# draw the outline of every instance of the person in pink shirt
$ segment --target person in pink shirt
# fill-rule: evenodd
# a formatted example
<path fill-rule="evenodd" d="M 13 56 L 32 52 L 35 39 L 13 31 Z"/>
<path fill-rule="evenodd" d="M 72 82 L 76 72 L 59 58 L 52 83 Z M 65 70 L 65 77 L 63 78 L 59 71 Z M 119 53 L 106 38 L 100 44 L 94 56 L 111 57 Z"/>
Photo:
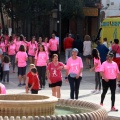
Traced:
<path fill-rule="evenodd" d="M 6 94 L 6 88 L 1 82 L 0 85 L 0 94 Z"/>
<path fill-rule="evenodd" d="M 15 73 L 14 69 L 15 71 L 15 58 L 16 50 L 16 46 L 12 38 L 12 36 L 10 36 L 9 40 L 9 44 L 7 45 L 8 47 L 8 54 L 10 58 L 10 61 L 13 67 L 13 73 Z"/>
<path fill-rule="evenodd" d="M 19 50 L 20 44 L 21 46 L 20 36 L 18 36 L 17 35 L 15 44 L 16 46 L 16 52 L 20 51 Z"/>
<path fill-rule="evenodd" d="M 39 37 L 38 40 L 38 44 L 42 44 L 42 37 Z"/>
<path fill-rule="evenodd" d="M 15 33 L 12 34 L 12 38 L 15 44 L 16 41 L 16 37 L 17 38 Z"/>
<path fill-rule="evenodd" d="M 26 62 L 28 58 L 27 53 L 26 53 L 24 45 L 21 45 L 18 52 L 17 51 L 16 58 L 16 62 L 18 65 L 18 74 L 19 82 L 18 86 L 20 86 L 25 85 L 26 75 L 26 69 L 27 63 Z M 21 83 L 22 82 L 22 78 L 23 77 L 24 81 L 25 82 Z"/>
<path fill-rule="evenodd" d="M 65 79 L 69 81 L 71 93 L 70 91 L 70 98 L 72 99 L 76 98 L 74 99 L 78 99 L 79 92 L 79 88 L 82 77 L 82 75 L 83 63 L 81 58 L 77 56 L 78 53 L 78 49 L 74 48 L 72 51 L 72 57 L 71 57 L 67 60 L 66 69 L 67 67 L 66 75 Z M 74 96 L 75 93 L 75 98 Z"/>
<path fill-rule="evenodd" d="M 28 52 L 30 63 L 31 64 L 35 63 L 34 62 L 34 59 L 36 52 L 38 46 L 36 40 L 35 42 L 35 37 L 33 36 L 31 41 L 29 42 L 28 43 Z"/>
<path fill-rule="evenodd" d="M 49 59 L 48 54 L 47 54 L 43 45 L 39 44 L 38 46 L 38 50 L 35 56 L 35 64 L 37 68 L 39 78 L 41 87 L 41 90 L 43 88 L 44 90 L 45 86 L 45 81 L 46 71 L 46 67 L 49 61 Z"/>
<path fill-rule="evenodd" d="M 55 35 L 56 34 L 52 33 L 52 37 L 49 41 L 49 48 L 50 52 L 50 56 L 51 58 L 53 54 L 58 54 L 59 47 L 59 43 L 57 39 L 55 39 Z"/>
<path fill-rule="evenodd" d="M 101 65 L 100 56 L 98 51 L 95 47 L 92 51 L 92 56 L 94 60 L 94 68 L 93 66 L 90 70 L 90 72 L 94 70 L 95 72 L 95 90 L 92 91 L 92 93 L 96 93 L 97 94 L 101 92 L 101 83 L 100 70 Z"/>
<path fill-rule="evenodd" d="M 20 36 L 21 45 L 24 45 L 26 52 L 28 49 L 28 42 L 26 41 L 26 37 L 22 36 Z"/>
<path fill-rule="evenodd" d="M 116 83 L 116 79 L 119 78 L 119 70 L 117 64 L 114 62 L 113 61 L 114 54 L 110 52 L 107 54 L 107 59 L 106 61 L 102 63 L 100 70 L 100 71 L 102 78 L 102 85 L 103 91 L 101 95 L 101 100 L 100 105 L 103 106 L 103 102 L 106 94 L 108 90 L 109 87 L 111 91 L 111 103 L 112 101 L 111 106 L 111 111 L 118 111 L 118 109 L 116 109 L 114 105 L 115 103 L 115 99 Z"/>
<path fill-rule="evenodd" d="M 61 70 L 63 69 L 65 65 L 61 62 L 58 61 L 58 55 L 57 54 L 53 54 L 52 58 L 52 62 L 49 63 L 47 69 L 47 76 L 49 84 L 49 87 L 52 88 L 52 96 L 54 96 L 58 98 L 62 97 L 61 96 L 61 93 L 60 88 L 62 85 L 62 74 Z"/>
<path fill-rule="evenodd" d="M 45 50 L 49 55 L 49 48 L 48 37 L 45 37 L 44 42 L 42 42 L 42 45 L 44 45 Z"/>
<path fill-rule="evenodd" d="M 2 49 L 3 55 L 6 55 L 6 46 L 7 48 L 6 44 L 7 45 L 5 41 L 4 37 L 1 37 L 0 42 L 0 48 Z"/>

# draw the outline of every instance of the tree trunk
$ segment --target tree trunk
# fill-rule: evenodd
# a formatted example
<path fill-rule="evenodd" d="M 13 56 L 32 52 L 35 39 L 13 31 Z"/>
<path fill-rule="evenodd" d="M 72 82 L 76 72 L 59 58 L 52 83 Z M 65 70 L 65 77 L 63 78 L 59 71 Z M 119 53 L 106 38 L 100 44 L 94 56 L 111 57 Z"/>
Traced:
<path fill-rule="evenodd" d="M 2 1 L 0 0 L 0 11 L 1 15 L 2 27 L 2 32 L 4 35 L 5 31 L 5 28 L 3 15 L 2 6 Z"/>

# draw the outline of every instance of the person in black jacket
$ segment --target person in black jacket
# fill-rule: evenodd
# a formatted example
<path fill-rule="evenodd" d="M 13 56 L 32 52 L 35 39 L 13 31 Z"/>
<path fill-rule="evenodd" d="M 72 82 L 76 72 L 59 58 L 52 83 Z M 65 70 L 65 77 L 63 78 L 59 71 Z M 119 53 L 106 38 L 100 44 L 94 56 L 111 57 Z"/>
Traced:
<path fill-rule="evenodd" d="M 82 57 L 83 53 L 83 42 L 80 38 L 80 35 L 78 33 L 75 40 L 73 43 L 73 48 L 77 48 L 79 51 L 78 56 Z"/>

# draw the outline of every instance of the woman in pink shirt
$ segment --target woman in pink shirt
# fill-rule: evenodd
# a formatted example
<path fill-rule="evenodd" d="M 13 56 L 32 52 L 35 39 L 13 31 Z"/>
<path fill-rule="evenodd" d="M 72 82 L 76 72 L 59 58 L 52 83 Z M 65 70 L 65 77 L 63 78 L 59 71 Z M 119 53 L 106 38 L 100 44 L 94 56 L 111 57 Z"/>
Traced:
<path fill-rule="evenodd" d="M 39 78 L 41 87 L 42 88 L 44 89 L 45 87 L 45 83 L 46 69 L 47 64 L 49 60 L 48 55 L 45 50 L 43 45 L 39 44 L 41 45 L 38 45 L 38 50 L 35 56 L 35 64 L 37 68 Z"/>
<path fill-rule="evenodd" d="M 78 49 L 74 48 L 72 51 L 72 57 L 70 57 L 67 61 L 67 66 L 66 64 L 67 70 L 65 79 L 67 80 L 68 79 L 70 86 L 70 90 L 71 90 L 70 94 L 70 98 L 72 99 L 76 98 L 74 99 L 78 99 L 79 89 L 80 84 L 82 77 L 82 75 L 83 63 L 81 58 L 77 56 L 78 52 Z M 75 93 L 75 98 L 74 96 Z"/>
<path fill-rule="evenodd" d="M 48 37 L 45 37 L 44 42 L 42 42 L 42 45 L 44 45 L 45 50 L 49 55 L 49 48 Z"/>
<path fill-rule="evenodd" d="M 111 103 L 112 101 L 111 107 L 111 111 L 117 111 L 119 110 L 114 107 L 115 102 L 115 98 L 116 84 L 116 79 L 118 78 L 119 74 L 119 70 L 117 64 L 114 62 L 113 61 L 114 54 L 110 52 L 109 52 L 107 56 L 107 60 L 106 61 L 102 63 L 100 70 L 100 71 L 102 78 L 102 85 L 103 91 L 101 95 L 101 103 L 100 103 L 103 107 L 103 102 L 106 94 L 108 90 L 109 87 L 111 91 Z"/>
<path fill-rule="evenodd" d="M 58 54 L 59 47 L 59 43 L 57 39 L 56 40 L 55 35 L 56 34 L 52 33 L 52 37 L 49 41 L 49 48 L 50 52 L 50 56 L 51 58 L 53 54 Z"/>
<path fill-rule="evenodd" d="M 52 96 L 54 96 L 58 98 L 62 97 L 61 96 L 61 93 L 60 88 L 62 84 L 62 75 L 61 71 L 64 67 L 64 64 L 58 61 L 58 55 L 57 54 L 53 54 L 52 58 L 52 62 L 49 63 L 47 69 L 47 76 L 49 84 L 49 87 L 53 88 L 52 89 Z"/>
<path fill-rule="evenodd" d="M 13 67 L 13 73 L 15 73 L 14 68 L 15 70 L 15 58 L 16 50 L 16 46 L 12 38 L 12 36 L 10 36 L 9 40 L 9 44 L 7 45 L 8 47 L 8 54 L 10 58 L 10 61 Z"/>
<path fill-rule="evenodd" d="M 98 51 L 95 47 L 92 51 L 92 56 L 94 59 L 94 67 L 89 70 L 92 71 L 94 70 L 95 72 L 95 90 L 92 91 L 92 93 L 96 93 L 96 94 L 100 93 L 101 89 L 101 83 L 100 70 L 101 65 L 100 56 Z"/>
<path fill-rule="evenodd" d="M 16 46 L 16 52 L 20 51 L 19 50 L 20 44 L 21 46 L 20 36 L 18 36 L 17 35 L 15 44 Z"/>
<path fill-rule="evenodd" d="M 31 64 L 35 63 L 34 62 L 34 58 L 36 53 L 37 47 L 38 46 L 36 40 L 35 42 L 35 37 L 33 36 L 31 41 L 29 42 L 28 43 L 28 52 L 30 63 Z"/>
<path fill-rule="evenodd" d="M 6 53 L 6 45 L 7 45 L 5 41 L 4 37 L 1 37 L 0 40 L 0 47 L 2 50 L 4 56 Z"/>
<path fill-rule="evenodd" d="M 28 58 L 24 45 L 21 45 L 18 52 L 17 51 L 16 57 L 16 61 L 18 65 L 18 74 L 19 82 L 18 86 L 20 86 L 25 85 L 26 75 L 26 69 L 27 63 L 26 62 Z M 22 82 L 21 84 L 22 80 L 22 77 L 24 80 L 23 84 Z"/>

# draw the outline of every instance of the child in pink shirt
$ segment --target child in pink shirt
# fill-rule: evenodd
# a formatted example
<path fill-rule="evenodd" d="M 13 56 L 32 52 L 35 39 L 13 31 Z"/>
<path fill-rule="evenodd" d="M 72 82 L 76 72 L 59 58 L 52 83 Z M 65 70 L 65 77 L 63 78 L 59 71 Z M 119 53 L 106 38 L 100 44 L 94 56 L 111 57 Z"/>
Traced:
<path fill-rule="evenodd" d="M 101 89 L 101 83 L 100 70 L 101 65 L 100 56 L 98 51 L 95 47 L 92 51 L 92 56 L 94 59 L 94 67 L 89 70 L 92 71 L 94 70 L 95 72 L 95 90 L 92 91 L 92 93 L 97 93 L 95 94 L 100 93 Z"/>
<path fill-rule="evenodd" d="M 38 74 L 41 84 L 40 82 L 41 88 L 45 88 L 45 82 L 46 68 L 47 64 L 49 60 L 48 55 L 45 50 L 44 46 L 40 44 L 38 48 L 38 50 L 35 56 L 35 64 L 37 68 L 38 72 Z"/>
<path fill-rule="evenodd" d="M 19 82 L 18 86 L 20 86 L 25 85 L 26 77 L 26 67 L 27 63 L 26 62 L 28 57 L 26 51 L 25 53 L 25 49 L 24 45 L 21 45 L 19 49 L 19 51 L 16 55 L 16 61 L 18 64 L 18 74 Z M 24 80 L 23 84 L 21 83 L 22 81 L 22 76 Z"/>
<path fill-rule="evenodd" d="M 106 94 L 108 90 L 108 88 L 110 88 L 111 94 L 111 103 L 112 101 L 111 107 L 111 111 L 118 111 L 118 109 L 116 109 L 114 105 L 115 103 L 115 98 L 116 84 L 116 79 L 118 78 L 119 74 L 119 70 L 117 64 L 114 62 L 113 61 L 114 54 L 110 52 L 109 52 L 107 56 L 107 60 L 106 61 L 102 63 L 100 70 L 100 71 L 102 78 L 102 85 L 103 91 L 101 95 L 101 100 L 100 104 L 103 105 L 103 102 Z"/>

